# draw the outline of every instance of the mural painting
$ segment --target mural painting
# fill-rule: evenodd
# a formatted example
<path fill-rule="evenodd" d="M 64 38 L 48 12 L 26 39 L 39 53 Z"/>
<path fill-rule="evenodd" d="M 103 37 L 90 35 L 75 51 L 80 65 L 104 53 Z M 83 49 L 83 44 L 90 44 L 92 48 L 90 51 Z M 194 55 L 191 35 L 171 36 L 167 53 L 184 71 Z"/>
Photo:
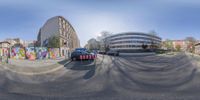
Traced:
<path fill-rule="evenodd" d="M 47 54 L 48 56 L 48 52 L 46 47 L 37 47 L 36 49 L 35 47 L 36 54 L 36 58 L 39 59 L 44 59 L 48 57 Z"/>
<path fill-rule="evenodd" d="M 9 57 L 13 59 L 27 59 L 31 60 L 42 59 L 55 59 L 59 57 L 60 57 L 59 48 L 54 48 L 38 47 L 28 47 L 24 48 L 18 47 L 14 47 L 16 48 L 7 49 L 9 48 L 0 48 L 0 54 L 1 58 L 3 56 Z"/>
<path fill-rule="evenodd" d="M 8 56 L 9 52 L 9 49 L 7 48 L 0 48 L 0 56 Z"/>
<path fill-rule="evenodd" d="M 27 59 L 31 60 L 35 60 L 36 59 L 36 55 L 35 48 L 33 47 L 27 47 L 26 50 L 26 55 Z"/>
<path fill-rule="evenodd" d="M 16 47 L 14 48 L 12 48 L 11 53 L 11 58 L 18 59 L 25 59 L 25 52 L 24 48 Z"/>
<path fill-rule="evenodd" d="M 59 48 L 50 48 L 48 49 L 49 55 L 50 60 L 51 59 L 55 59 L 59 57 L 60 57 L 59 50 Z"/>
<path fill-rule="evenodd" d="M 4 55 L 2 53 L 2 48 L 0 48 L 0 56 Z"/>
<path fill-rule="evenodd" d="M 3 63 L 8 63 L 9 49 L 7 48 L 0 48 L 0 63 L 5 64 Z"/>

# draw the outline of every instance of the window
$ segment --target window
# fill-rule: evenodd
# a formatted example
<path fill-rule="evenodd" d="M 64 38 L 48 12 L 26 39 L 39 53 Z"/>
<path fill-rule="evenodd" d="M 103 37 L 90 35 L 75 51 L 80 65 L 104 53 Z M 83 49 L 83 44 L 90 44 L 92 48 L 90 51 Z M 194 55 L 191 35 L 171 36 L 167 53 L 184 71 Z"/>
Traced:
<path fill-rule="evenodd" d="M 59 33 L 62 34 L 62 29 L 59 29 Z"/>

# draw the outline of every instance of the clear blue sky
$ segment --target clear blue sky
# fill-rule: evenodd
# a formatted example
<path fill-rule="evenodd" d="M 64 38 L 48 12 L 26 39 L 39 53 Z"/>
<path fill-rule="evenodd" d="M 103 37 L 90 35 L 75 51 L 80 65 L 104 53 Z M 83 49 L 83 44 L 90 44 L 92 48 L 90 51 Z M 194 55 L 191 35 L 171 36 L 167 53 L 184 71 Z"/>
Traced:
<path fill-rule="evenodd" d="M 72 24 L 76 31 L 80 39 L 82 47 L 84 46 L 88 39 L 95 37 L 102 31 L 106 30 L 114 33 L 131 31 L 135 32 L 148 32 L 154 29 L 158 34 L 158 35 L 164 39 L 168 38 L 171 39 L 183 39 L 188 36 L 192 36 L 196 38 L 196 39 L 200 39 L 200 1 L 196 0 L 132 0 L 70 0 L 15 0 L 0 0 L 0 40 L 10 37 L 19 37 L 25 40 L 36 40 L 39 28 L 51 17 L 60 15 L 64 17 Z"/>

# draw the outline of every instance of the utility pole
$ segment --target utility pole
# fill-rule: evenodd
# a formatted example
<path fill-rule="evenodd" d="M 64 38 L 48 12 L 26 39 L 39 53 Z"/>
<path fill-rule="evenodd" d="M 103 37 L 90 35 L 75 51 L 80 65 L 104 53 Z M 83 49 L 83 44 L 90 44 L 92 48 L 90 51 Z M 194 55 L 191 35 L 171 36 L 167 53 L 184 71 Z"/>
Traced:
<path fill-rule="evenodd" d="M 68 43 L 64 42 L 65 52 L 65 59 L 67 59 L 67 45 L 66 44 Z"/>

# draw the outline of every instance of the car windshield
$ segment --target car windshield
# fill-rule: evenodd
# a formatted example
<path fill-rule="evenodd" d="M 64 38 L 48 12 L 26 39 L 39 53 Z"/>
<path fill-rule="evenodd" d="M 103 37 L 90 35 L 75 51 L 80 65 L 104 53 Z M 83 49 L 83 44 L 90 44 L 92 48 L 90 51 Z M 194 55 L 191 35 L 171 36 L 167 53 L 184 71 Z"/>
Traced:
<path fill-rule="evenodd" d="M 0 0 L 0 100 L 200 100 L 200 0 Z"/>

